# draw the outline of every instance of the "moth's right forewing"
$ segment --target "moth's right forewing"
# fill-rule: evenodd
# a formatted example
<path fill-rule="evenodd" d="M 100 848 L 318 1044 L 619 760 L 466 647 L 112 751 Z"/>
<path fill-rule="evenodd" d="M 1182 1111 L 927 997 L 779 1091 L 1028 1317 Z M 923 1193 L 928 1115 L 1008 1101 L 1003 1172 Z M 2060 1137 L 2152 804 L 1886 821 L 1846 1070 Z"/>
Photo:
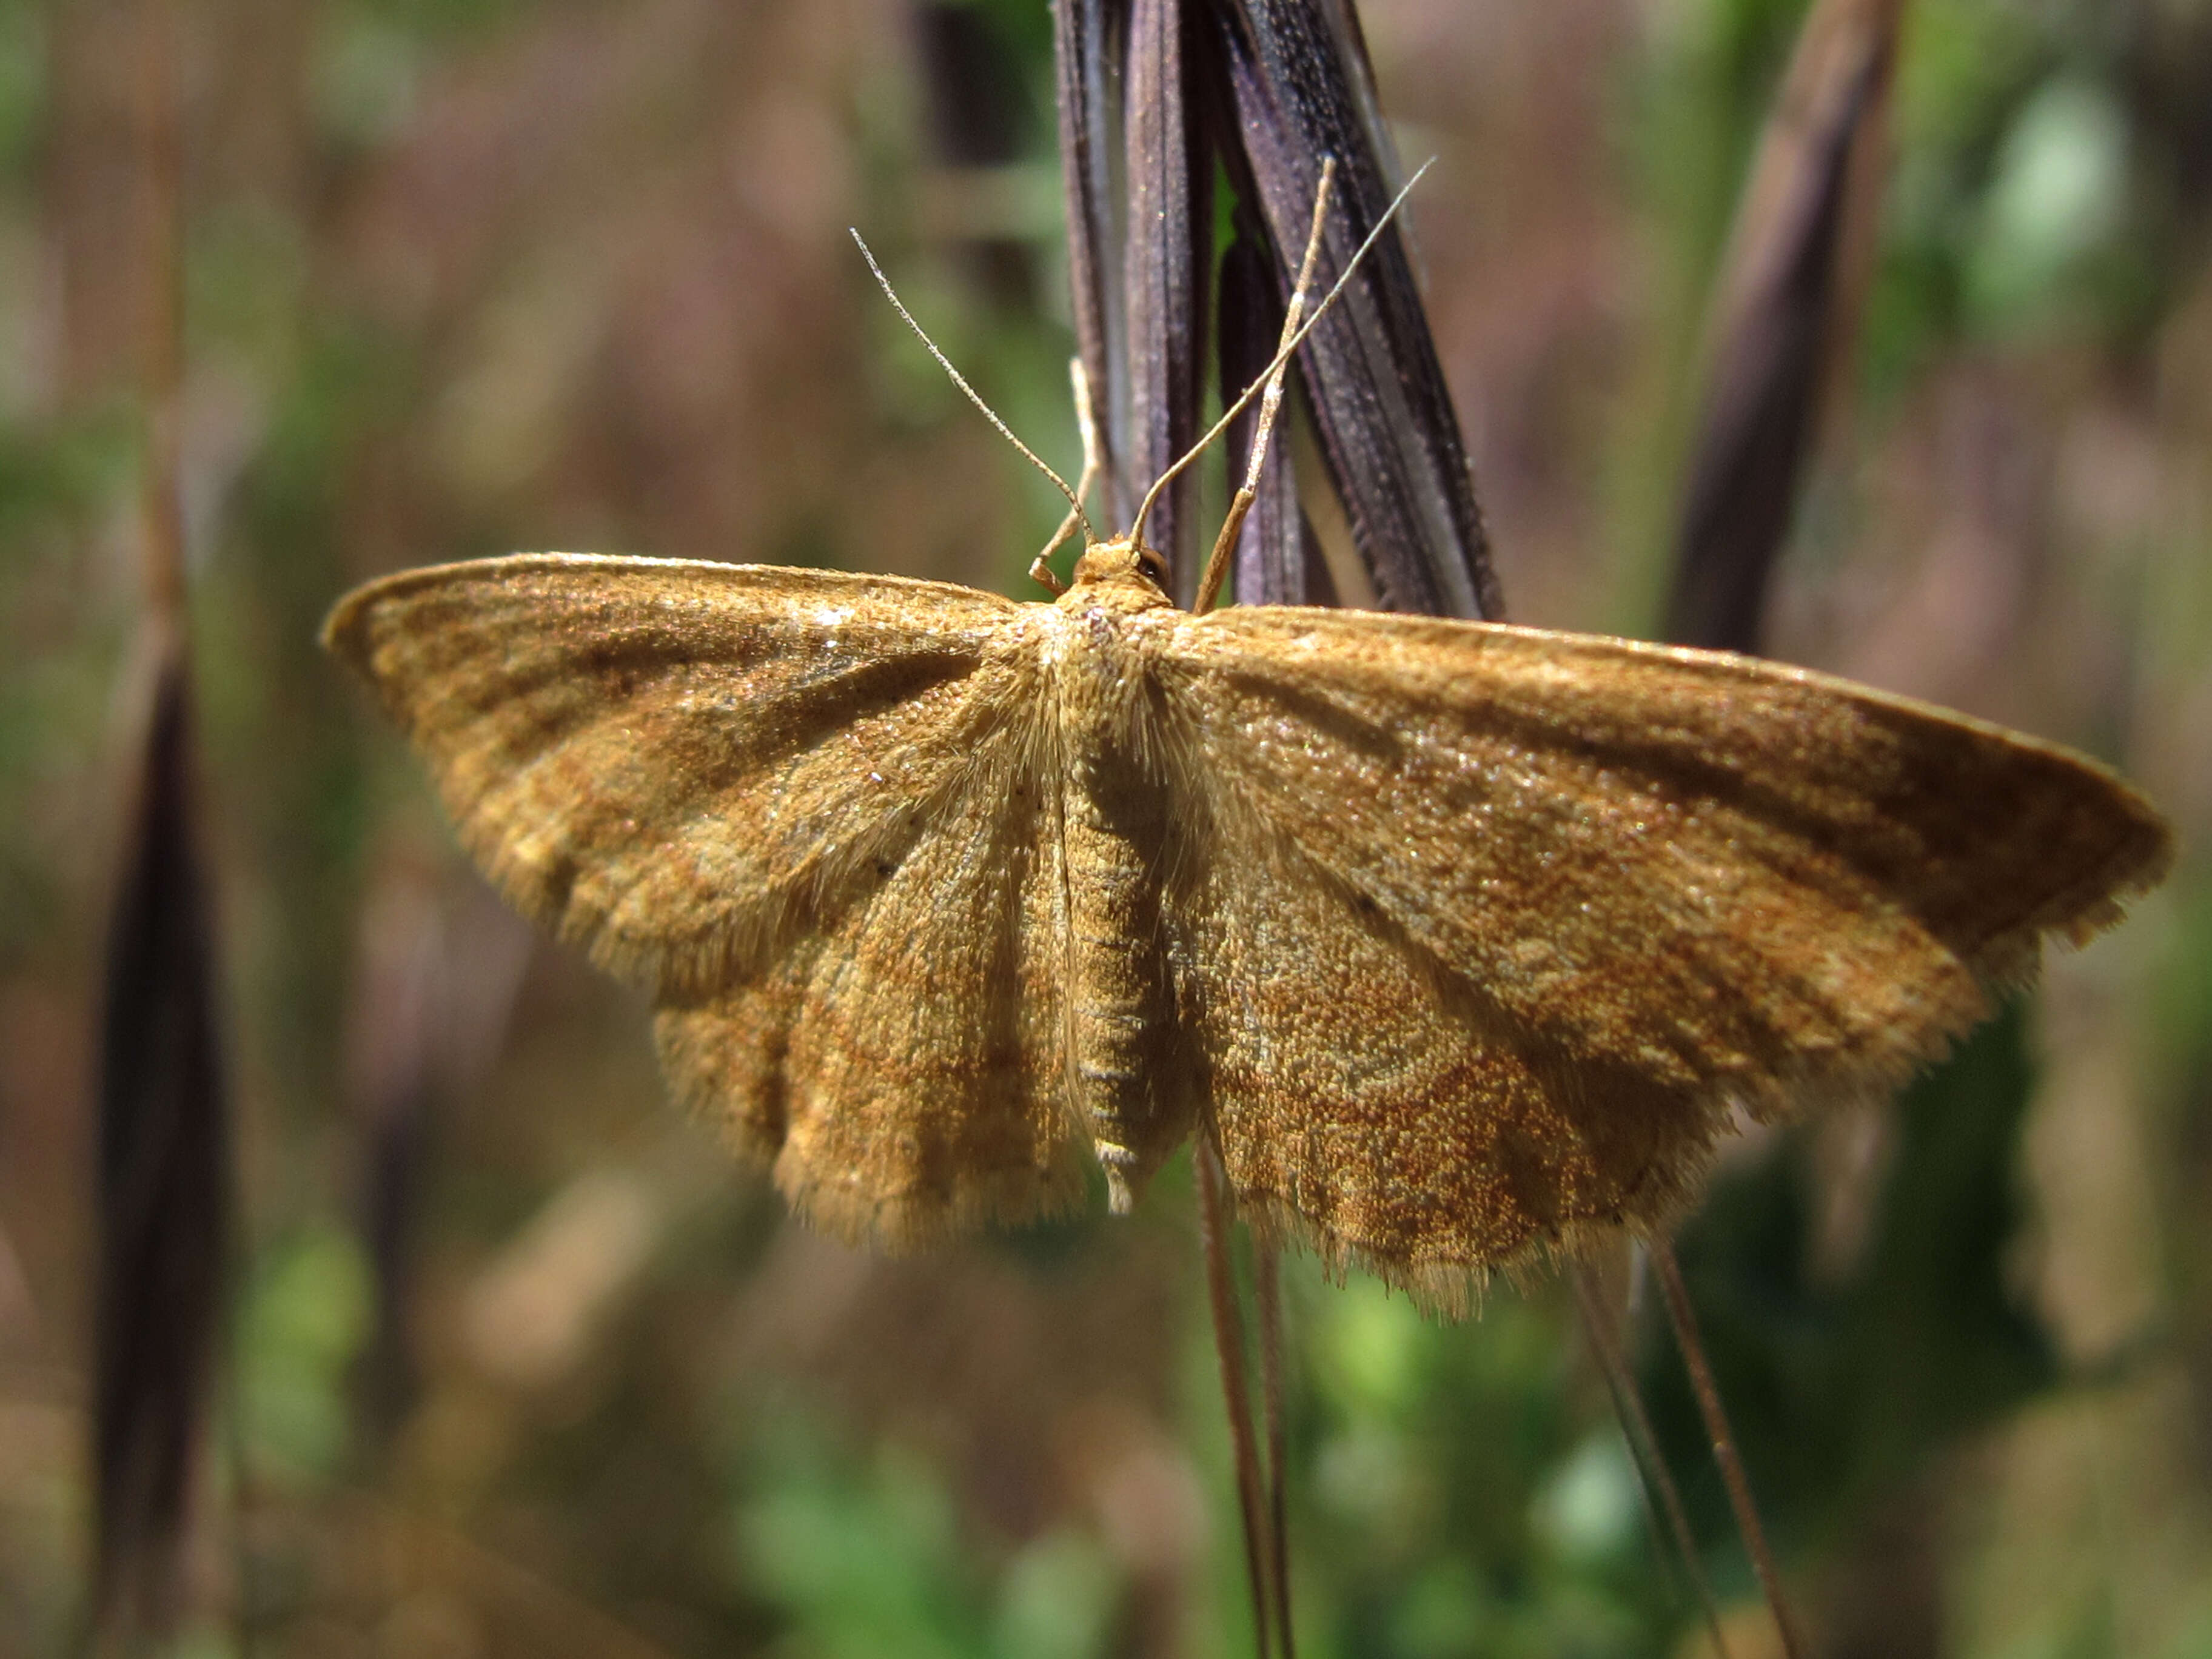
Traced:
<path fill-rule="evenodd" d="M 1164 682 L 1192 738 L 1197 787 L 1224 793 L 1346 891 L 1375 902 L 1443 969 L 1473 987 L 1498 1039 L 1562 1079 L 1587 1061 L 1771 1111 L 1808 1092 L 1854 1092 L 1893 1085 L 1988 1012 L 1985 985 L 2031 973 L 2042 932 L 2078 935 L 2113 918 L 2118 901 L 2158 880 L 2172 854 L 2167 830 L 2153 809 L 2100 766 L 2054 747 L 1828 678 L 1741 658 L 1517 629 L 1364 613 L 1262 608 L 1218 611 L 1184 628 Z"/>
<path fill-rule="evenodd" d="M 949 585 L 830 572 L 541 554 L 406 573 L 356 591 L 331 617 L 325 641 L 364 673 L 427 760 L 467 846 L 513 903 L 588 949 L 605 967 L 662 989 L 709 987 L 750 969 L 866 892 L 877 865 L 900 858 L 972 781 L 978 749 L 1035 720 L 1036 653 L 1014 602 Z"/>

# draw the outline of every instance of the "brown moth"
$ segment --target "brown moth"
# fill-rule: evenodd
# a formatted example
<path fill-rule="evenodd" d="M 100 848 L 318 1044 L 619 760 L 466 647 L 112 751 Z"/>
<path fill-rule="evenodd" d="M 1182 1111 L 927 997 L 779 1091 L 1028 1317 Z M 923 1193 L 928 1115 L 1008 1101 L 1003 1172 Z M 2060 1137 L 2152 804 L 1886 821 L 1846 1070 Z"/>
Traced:
<path fill-rule="evenodd" d="M 1208 608 L 1257 478 L 1289 358 L 1406 197 L 1402 191 L 1304 322 L 1334 166 L 1324 164 L 1307 252 L 1269 370 L 1149 492 L 1127 537 L 1088 544 L 1056 603 L 1024 603 L 945 583 L 812 570 L 546 553 L 405 572 L 348 595 L 324 630 L 428 758 L 466 845 L 513 903 L 652 994 L 665 1072 L 803 1213 L 842 1235 L 902 1247 L 1074 1206 L 1088 1141 L 1118 1212 L 1185 1138 L 1209 1138 L 1249 1220 L 1458 1312 L 1488 1269 L 1664 1218 L 1684 1200 L 1730 1115 L 1891 1089 L 1991 1012 L 1990 990 L 2031 978 L 2045 932 L 2083 940 L 2168 867 L 2171 835 L 2148 803 L 2089 758 L 1929 706 L 1756 659 L 1488 623 L 1299 607 Z M 1141 527 L 1159 491 L 1255 397 L 1262 399 L 1253 456 L 1189 614 L 1173 605 Z M 884 285 L 960 389 L 1068 495 L 1075 528 L 1096 464 L 1089 390 L 1077 376 L 1087 467 L 1073 489 L 1008 433 Z"/>
<path fill-rule="evenodd" d="M 1485 1273 L 1621 1226 L 1655 1226 L 1682 1202 L 1734 1109 L 1755 1115 L 1893 1088 L 1990 1012 L 1992 991 L 2033 976 L 2045 933 L 2084 940 L 2166 870 L 2170 833 L 2147 801 L 2094 760 L 1924 704 L 1760 659 L 1502 625 L 1331 610 L 1239 605 L 1194 616 L 1170 603 L 1156 556 L 1134 538 L 1089 544 L 1057 603 L 1024 603 L 942 583 L 823 571 L 555 554 L 410 571 L 343 599 L 325 631 L 428 758 L 465 842 L 509 900 L 653 995 L 659 1054 L 676 1092 L 717 1120 L 803 1214 L 841 1234 L 900 1247 L 1067 1209 L 1085 1193 L 1078 1145 L 1096 1153 L 1117 1210 L 1187 1136 L 1212 1139 L 1249 1218 L 1455 1311 Z"/>

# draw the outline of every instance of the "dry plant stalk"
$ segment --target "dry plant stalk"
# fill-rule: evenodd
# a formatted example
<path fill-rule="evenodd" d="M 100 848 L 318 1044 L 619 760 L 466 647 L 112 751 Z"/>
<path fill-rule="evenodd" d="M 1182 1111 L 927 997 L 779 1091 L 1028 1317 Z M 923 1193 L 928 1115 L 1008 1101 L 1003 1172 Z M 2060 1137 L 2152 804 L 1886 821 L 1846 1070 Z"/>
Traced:
<path fill-rule="evenodd" d="M 1283 1355 L 1282 1308 L 1279 1251 L 1266 1239 L 1253 1240 L 1255 1299 L 1258 1310 L 1265 1444 L 1266 1503 L 1265 1506 L 1267 1589 L 1284 1659 L 1295 1659 L 1288 1546 L 1287 1431 Z"/>
<path fill-rule="evenodd" d="M 1226 1175 L 1209 1146 L 1200 1144 L 1195 1158 L 1201 1252 L 1206 1269 L 1209 1305 L 1229 1424 L 1258 1656 L 1295 1659 L 1287 1541 L 1286 1428 L 1285 1419 L 1279 1255 L 1266 1240 L 1253 1240 L 1253 1297 L 1257 1306 L 1264 1445 L 1254 1425 L 1243 1323 L 1236 1285 Z"/>
<path fill-rule="evenodd" d="M 1249 1585 L 1252 1599 L 1255 1650 L 1260 1659 L 1288 1651 L 1287 1621 L 1283 1622 L 1279 1644 L 1274 1636 L 1278 1598 L 1274 1554 L 1281 1535 L 1270 1507 L 1273 1488 L 1267 1477 L 1279 1464 L 1263 1472 L 1252 1421 L 1243 1324 L 1235 1284 L 1225 1175 L 1210 1149 L 1201 1146 L 1195 1160 L 1202 1254 L 1206 1273 L 1208 1299 L 1231 1440 Z"/>
<path fill-rule="evenodd" d="M 1808 15 L 1768 121 L 1718 282 L 1709 330 L 1704 406 L 1691 460 L 1666 636 L 1684 644 L 1747 651 L 1759 649 L 1769 578 L 1788 532 L 1801 472 L 1848 355 L 1874 248 L 1874 230 L 1886 175 L 1886 128 L 1904 0 L 1820 0 Z M 1695 1382 L 1742 1532 L 1787 1650 L 1799 1651 L 1796 1622 L 1785 1601 L 1686 1300 L 1662 1243 L 1658 1258 L 1677 1342 Z M 1624 1377 L 1623 1405 L 1640 1413 L 1632 1379 Z"/>
<path fill-rule="evenodd" d="M 1576 1264 L 1570 1275 L 1588 1340 L 1602 1373 L 1636 1468 L 1656 1543 L 1671 1543 L 1699 1607 L 1716 1659 L 1731 1659 L 1716 1600 L 1698 1559 L 1694 1535 L 1677 1486 L 1668 1468 L 1633 1373 L 1623 1354 L 1594 1272 L 1587 1262 Z M 1664 1539 L 1658 1537 L 1663 1515 Z"/>
<path fill-rule="evenodd" d="M 86 1644 L 91 1652 L 128 1651 L 172 1630 L 185 1607 L 183 1556 L 203 1460 L 205 1411 L 217 1359 L 229 1214 L 229 1115 L 222 1060 L 213 912 L 196 787 L 192 678 L 187 647 L 180 461 L 182 347 L 182 141 L 174 65 L 176 26 L 166 0 L 142 0 L 134 20 L 138 75 L 136 144 L 147 310 L 139 327 L 146 454 L 143 500 L 142 693 L 135 767 L 106 946 L 98 1060 L 97 1278 L 92 1371 L 93 1557 Z"/>
<path fill-rule="evenodd" d="M 1787 534 L 1801 470 L 1846 361 L 1874 250 L 1874 232 L 1885 179 L 1887 119 L 1904 0 L 1822 0 L 1807 18 L 1760 145 L 1719 279 L 1706 343 L 1706 386 L 1688 480 L 1665 636 L 1684 645 L 1756 651 L 1770 574 Z"/>
<path fill-rule="evenodd" d="M 1769 1544 L 1704 1346 L 1692 1304 L 1668 1241 L 1657 1237 L 1650 1244 L 1651 1261 L 1725 1486 L 1733 1514 L 1772 1615 L 1786 1659 L 1801 1659 L 1808 1650 L 1782 1585 L 1779 1570 Z"/>
<path fill-rule="evenodd" d="M 1328 157 L 1339 167 L 1326 247 L 1340 259 L 1364 225 L 1377 222 L 1400 176 L 1356 16 L 1345 0 L 1063 0 L 1054 7 L 1057 100 L 1074 328 L 1089 380 L 1098 394 L 1103 473 L 1115 523 L 1130 523 L 1139 494 L 1182 449 L 1199 422 L 1214 173 L 1220 167 L 1237 197 L 1238 241 L 1249 252 L 1268 249 L 1256 287 L 1286 297 Z M 1298 368 L 1327 479 L 1340 503 L 1368 584 L 1387 609 L 1501 618 L 1504 611 L 1466 453 L 1407 250 L 1394 233 L 1359 269 L 1341 305 L 1302 352 Z M 1243 599 L 1292 602 L 1324 597 L 1279 542 L 1239 574 Z M 1152 542 L 1181 581 L 1196 578 L 1182 551 L 1189 520 L 1180 490 L 1169 491 Z M 1224 271 L 1220 330 L 1224 356 L 1240 348 L 1238 308 L 1260 297 L 1248 283 L 1236 296 Z M 1255 517 L 1277 518 L 1264 489 Z M 1290 484 L 1279 459 L 1267 471 Z"/>

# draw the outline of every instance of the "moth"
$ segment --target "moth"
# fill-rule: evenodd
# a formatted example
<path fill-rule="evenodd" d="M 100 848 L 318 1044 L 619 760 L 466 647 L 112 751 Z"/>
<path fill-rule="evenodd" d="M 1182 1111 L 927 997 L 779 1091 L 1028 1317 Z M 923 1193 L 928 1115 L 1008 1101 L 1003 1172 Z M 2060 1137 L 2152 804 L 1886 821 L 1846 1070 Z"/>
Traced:
<path fill-rule="evenodd" d="M 1727 1116 L 1891 1089 L 1990 1012 L 1990 990 L 2031 976 L 2042 933 L 2085 939 L 2166 870 L 2171 842 L 2155 811 L 2100 765 L 2055 746 L 1832 678 L 1749 659 L 1502 625 L 1309 608 L 1234 606 L 1194 617 L 1168 599 L 1154 553 L 1122 540 L 1090 546 L 1058 602 L 1029 605 L 947 584 L 824 571 L 564 555 L 526 556 L 401 574 L 350 595 L 326 629 L 428 761 L 465 843 L 509 901 L 653 996 L 659 1055 L 678 1095 L 719 1120 L 802 1213 L 840 1233 L 902 1246 L 1070 1208 L 1085 1190 L 1074 1147 L 1094 1151 L 1118 1209 L 1193 1132 L 1212 1138 L 1247 1215 L 1446 1307 L 1461 1305 L 1474 1273 L 1614 1225 L 1655 1223 L 1682 1198 Z"/>
<path fill-rule="evenodd" d="M 2027 736 L 1821 674 L 1732 655 L 1499 624 L 1306 607 L 1177 608 L 1140 523 L 1127 538 L 1090 541 L 1056 601 L 1030 604 L 945 583 L 820 570 L 545 553 L 410 571 L 363 586 L 337 605 L 325 641 L 363 674 L 428 764 L 465 845 L 511 902 L 650 994 L 665 1076 L 805 1216 L 841 1235 L 905 1248 L 1081 1204 L 1087 1148 L 1118 1211 L 1190 1136 L 1212 1143 L 1248 1220 L 1453 1312 L 1488 1270 L 1664 1220 L 1685 1200 L 1728 1121 L 1895 1088 L 2034 974 L 2044 935 L 2085 940 L 2166 871 L 2170 832 L 2148 803 L 2097 762 Z"/>

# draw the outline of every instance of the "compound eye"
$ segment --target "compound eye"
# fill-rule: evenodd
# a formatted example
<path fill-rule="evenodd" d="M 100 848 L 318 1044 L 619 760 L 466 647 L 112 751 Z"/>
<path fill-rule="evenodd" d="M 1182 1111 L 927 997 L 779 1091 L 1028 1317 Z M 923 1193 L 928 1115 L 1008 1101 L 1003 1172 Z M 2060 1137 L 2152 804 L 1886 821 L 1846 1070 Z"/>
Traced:
<path fill-rule="evenodd" d="M 1158 552 L 1148 548 L 1139 552 L 1137 560 L 1137 567 L 1140 573 L 1163 591 L 1166 591 L 1168 580 L 1168 570 L 1164 561 Z"/>

